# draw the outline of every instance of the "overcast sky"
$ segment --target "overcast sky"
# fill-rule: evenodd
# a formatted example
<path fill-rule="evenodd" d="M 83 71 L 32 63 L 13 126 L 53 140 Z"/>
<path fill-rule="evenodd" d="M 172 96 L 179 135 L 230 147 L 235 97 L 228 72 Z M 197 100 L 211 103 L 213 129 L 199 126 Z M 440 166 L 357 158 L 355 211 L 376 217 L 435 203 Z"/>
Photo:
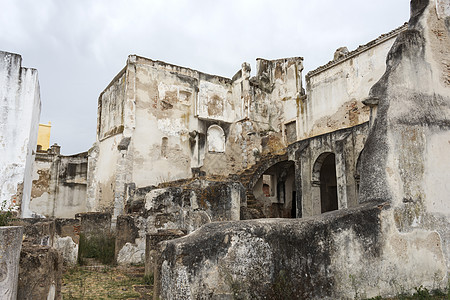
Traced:
<path fill-rule="evenodd" d="M 255 73 L 255 58 L 260 57 L 270 59 L 298 56 L 304 57 L 304 74 L 329 61 L 333 56 L 334 50 L 345 45 L 350 51 L 403 24 L 409 17 L 409 0 L 381 0 L 373 1 L 351 0 L 279 0 L 273 1 L 257 0 L 160 0 L 71 0 L 0 0 L 0 50 L 21 54 L 23 59 L 22 66 L 38 69 L 42 100 L 41 123 L 52 122 L 51 143 L 59 143 L 63 154 L 72 154 L 88 150 L 95 141 L 98 95 L 124 66 L 129 54 L 134 54 L 226 77 L 232 77 L 244 61 L 251 63 L 253 76 Z"/>

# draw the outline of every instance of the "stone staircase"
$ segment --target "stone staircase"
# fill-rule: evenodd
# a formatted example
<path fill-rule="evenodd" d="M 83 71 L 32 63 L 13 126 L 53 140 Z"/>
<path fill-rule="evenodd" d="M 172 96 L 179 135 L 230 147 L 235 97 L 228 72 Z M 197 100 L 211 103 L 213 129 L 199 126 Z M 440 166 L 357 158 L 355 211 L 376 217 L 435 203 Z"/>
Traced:
<path fill-rule="evenodd" d="M 276 162 L 285 159 L 287 155 L 284 154 L 280 155 L 272 155 L 263 157 L 258 163 L 253 165 L 239 174 L 239 179 L 246 189 L 247 207 L 241 207 L 241 220 L 264 218 L 268 217 L 264 214 L 264 208 L 263 204 L 258 201 L 253 194 L 253 185 L 256 183 L 251 181 L 254 179 L 255 174 L 264 172 L 266 170 Z"/>

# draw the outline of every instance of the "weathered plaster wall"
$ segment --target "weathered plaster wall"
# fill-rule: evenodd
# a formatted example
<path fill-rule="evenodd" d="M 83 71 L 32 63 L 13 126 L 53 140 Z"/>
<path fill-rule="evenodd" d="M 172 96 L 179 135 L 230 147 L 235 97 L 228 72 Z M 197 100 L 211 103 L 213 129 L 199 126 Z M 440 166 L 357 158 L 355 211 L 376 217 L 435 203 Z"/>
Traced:
<path fill-rule="evenodd" d="M 31 188 L 32 165 L 34 158 L 33 154 L 36 148 L 37 135 L 41 104 L 37 71 L 34 69 L 23 68 L 21 65 L 21 56 L 19 55 L 0 51 L 0 95 L 2 116 L 0 120 L 0 195 L 1 201 L 6 201 L 6 206 L 15 205 L 21 209 L 21 216 L 30 216 L 31 213 L 28 208 L 29 204 Z"/>
<path fill-rule="evenodd" d="M 128 187 L 136 188 L 192 177 L 193 172 L 199 172 L 208 176 L 227 176 L 255 164 L 262 153 L 282 150 L 286 144 L 284 136 L 284 123 L 295 121 L 295 109 L 297 98 L 303 93 L 301 85 L 302 58 L 291 58 L 272 61 L 259 59 L 257 76 L 250 80 L 250 66 L 244 62 L 240 71 L 231 79 L 210 75 L 186 68 L 132 55 L 127 59 L 127 64 L 100 96 L 98 114 L 98 141 L 90 151 L 88 182 L 88 210 L 112 210 L 115 217 L 122 213 Z M 212 134 L 211 129 L 217 129 L 219 136 Z"/>
<path fill-rule="evenodd" d="M 394 215 L 384 209 L 382 203 L 371 203 L 362 207 L 337 211 L 318 217 L 293 220 L 273 219 L 214 223 L 208 224 L 186 237 L 162 243 L 161 247 L 163 251 L 159 259 L 160 273 L 156 275 L 156 293 L 163 299 L 211 299 L 211 295 L 225 299 L 233 299 L 237 297 L 244 299 L 264 299 L 276 297 L 286 299 L 352 299 L 356 297 L 370 297 L 393 294 L 399 281 L 407 291 L 420 285 L 445 287 L 446 270 L 439 237 L 436 233 L 419 232 L 420 239 L 414 238 L 409 234 L 402 235 L 392 227 Z"/>
<path fill-rule="evenodd" d="M 38 152 L 34 163 L 33 180 L 33 184 L 31 194 L 31 199 L 29 208 L 33 214 L 47 217 L 66 218 L 72 218 L 78 213 L 87 211 L 86 199 L 87 179 L 88 152 L 67 156 L 59 155 L 59 146 L 53 145 L 48 152 Z"/>
<path fill-rule="evenodd" d="M 448 142 L 450 137 L 450 87 L 449 74 L 450 40 L 449 15 L 448 10 L 436 11 L 442 6 L 449 8 L 449 1 L 412 1 L 411 14 L 408 30 L 399 35 L 388 55 L 387 68 L 384 75 L 370 91 L 370 97 L 378 102 L 377 116 L 372 127 L 362 156 L 361 175 L 361 199 L 368 200 L 383 198 L 390 201 L 395 211 L 395 227 L 403 234 L 424 232 L 427 234 L 436 233 L 442 242 L 442 250 L 448 269 L 450 258 L 449 221 L 450 209 L 448 205 L 450 190 L 446 182 L 450 174 L 447 165 L 450 146 Z"/>
<path fill-rule="evenodd" d="M 302 139 L 361 124 L 368 121 L 370 113 L 369 108 L 363 105 L 362 101 L 366 98 L 371 87 L 383 74 L 385 70 L 385 62 L 387 54 L 399 32 L 405 29 L 405 25 L 381 37 L 349 53 L 345 56 L 315 70 L 310 72 L 306 75 L 307 97 L 299 100 L 298 105 L 298 122 L 299 138 Z"/>
<path fill-rule="evenodd" d="M 198 130 L 197 123 L 194 119 L 196 100 L 199 83 L 198 72 L 156 63 L 143 58 L 138 58 L 135 65 L 136 71 L 136 127 L 133 133 L 132 141 L 133 163 L 132 178 L 137 188 L 183 178 L 191 177 L 191 149 L 189 131 Z"/>

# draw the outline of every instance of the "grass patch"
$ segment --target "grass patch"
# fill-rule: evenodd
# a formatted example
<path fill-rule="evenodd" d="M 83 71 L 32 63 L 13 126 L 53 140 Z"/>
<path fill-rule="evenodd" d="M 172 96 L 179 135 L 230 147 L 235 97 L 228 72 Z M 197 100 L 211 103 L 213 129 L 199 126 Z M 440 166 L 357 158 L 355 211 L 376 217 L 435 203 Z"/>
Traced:
<path fill-rule="evenodd" d="M 123 268 L 107 266 L 98 270 L 91 270 L 86 267 L 75 267 L 67 270 L 63 276 L 63 287 L 62 289 L 63 299 L 121 299 L 138 298 L 151 299 L 151 293 L 152 287 L 145 284 L 143 268 L 137 268 L 131 267 Z M 144 286 L 145 296 L 135 290 L 135 286 Z"/>
<path fill-rule="evenodd" d="M 392 298 L 383 298 L 380 296 L 375 297 L 367 299 L 365 300 L 443 300 L 450 299 L 450 291 L 444 292 L 440 290 L 436 290 L 430 291 L 422 286 L 415 288 L 415 292 L 411 295 L 403 294 L 398 295 Z"/>
<path fill-rule="evenodd" d="M 78 256 L 79 264 L 84 265 L 85 263 L 84 258 L 93 258 L 104 264 L 110 265 L 114 263 L 115 247 L 115 237 L 112 235 L 97 235 L 87 236 L 84 234 L 80 234 L 79 251 Z"/>

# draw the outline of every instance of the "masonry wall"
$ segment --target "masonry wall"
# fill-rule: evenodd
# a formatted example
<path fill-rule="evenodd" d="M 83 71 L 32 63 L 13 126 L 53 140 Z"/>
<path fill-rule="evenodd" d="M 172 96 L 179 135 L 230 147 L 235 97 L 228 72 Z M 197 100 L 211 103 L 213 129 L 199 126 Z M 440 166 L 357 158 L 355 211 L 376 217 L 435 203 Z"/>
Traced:
<path fill-rule="evenodd" d="M 344 128 L 351 127 L 369 121 L 370 110 L 361 102 L 366 98 L 371 87 L 384 73 L 386 66 L 385 62 L 387 54 L 399 32 L 405 28 L 401 27 L 349 53 L 345 56 L 330 62 L 326 65 L 308 73 L 306 77 L 307 97 L 300 100 L 298 107 L 298 121 L 299 139 L 303 139 Z"/>
<path fill-rule="evenodd" d="M 38 152 L 34 163 L 33 180 L 33 184 L 31 194 L 31 199 L 29 208 L 34 215 L 56 218 L 72 218 L 78 213 L 87 211 L 86 197 L 87 183 L 87 165 L 88 161 L 87 152 L 70 156 L 65 156 L 59 155 L 59 145 L 57 153 L 54 146 L 47 152 Z"/>
<path fill-rule="evenodd" d="M 2 115 L 0 121 L 0 196 L 2 201 L 6 201 L 6 206 L 14 205 L 21 210 L 21 216 L 30 216 L 31 213 L 28 208 L 30 199 L 32 168 L 36 146 L 38 126 L 41 106 L 37 71 L 35 69 L 23 68 L 21 65 L 21 56 L 19 55 L 0 51 L 0 94 Z"/>
<path fill-rule="evenodd" d="M 233 220 L 239 220 L 240 207 L 244 200 L 245 192 L 243 186 L 238 182 L 219 182 L 195 179 L 182 182 L 182 181 L 170 183 L 168 187 L 145 187 L 133 191 L 133 196 L 127 203 L 127 214 L 119 216 L 117 220 L 116 256 L 117 262 L 121 264 L 140 263 L 144 262 L 145 255 L 146 235 L 170 230 L 181 231 L 185 233 L 191 233 L 205 224 L 216 221 Z"/>

